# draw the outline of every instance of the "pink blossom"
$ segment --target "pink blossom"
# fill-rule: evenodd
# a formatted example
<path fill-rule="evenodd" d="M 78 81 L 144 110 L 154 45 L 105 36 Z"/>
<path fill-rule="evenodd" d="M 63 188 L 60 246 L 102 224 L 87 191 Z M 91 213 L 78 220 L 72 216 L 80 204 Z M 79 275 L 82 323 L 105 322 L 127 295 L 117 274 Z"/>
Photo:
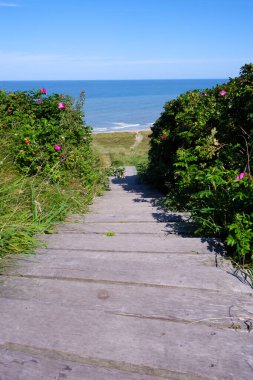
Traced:
<path fill-rule="evenodd" d="M 224 90 L 223 90 L 220 92 L 220 96 L 224 96 L 228 93 Z"/>
<path fill-rule="evenodd" d="M 43 87 L 40 89 L 41 93 L 46 95 L 47 93 L 46 89 Z"/>
<path fill-rule="evenodd" d="M 235 178 L 240 180 L 244 178 L 246 174 L 247 173 L 244 172 L 240 173 L 240 175 Z"/>
<path fill-rule="evenodd" d="M 64 103 L 62 102 L 61 101 L 58 105 L 58 108 L 61 109 L 65 109 L 66 108 Z"/>
<path fill-rule="evenodd" d="M 61 149 L 61 148 L 57 143 L 56 145 L 55 143 L 54 148 L 56 151 L 60 151 Z"/>
<path fill-rule="evenodd" d="M 42 103 L 42 99 L 37 99 L 37 103 L 41 104 Z"/>
<path fill-rule="evenodd" d="M 167 139 L 167 135 L 165 134 L 164 133 L 161 137 L 162 140 L 166 140 Z"/>

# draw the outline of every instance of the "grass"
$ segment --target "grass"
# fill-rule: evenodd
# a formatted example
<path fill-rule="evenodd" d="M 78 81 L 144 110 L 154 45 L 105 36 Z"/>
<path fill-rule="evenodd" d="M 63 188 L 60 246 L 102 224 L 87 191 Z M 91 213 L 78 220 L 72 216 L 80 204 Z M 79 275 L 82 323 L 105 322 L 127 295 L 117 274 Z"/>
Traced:
<path fill-rule="evenodd" d="M 45 233 L 52 233 L 54 223 L 61 221 L 70 213 L 85 213 L 95 194 L 101 193 L 104 185 L 94 185 L 89 188 L 83 186 L 80 179 L 69 178 L 67 182 L 60 184 L 51 184 L 44 178 L 40 176 L 35 176 L 31 177 L 20 174 L 15 168 L 11 160 L 8 163 L 8 156 L 4 156 L 0 154 L 0 266 L 3 258 L 11 254 L 26 253 L 32 253 L 40 244 L 34 235 Z"/>
<path fill-rule="evenodd" d="M 148 131 L 132 132 L 99 133 L 93 135 L 93 144 L 94 148 L 98 153 L 101 157 L 105 167 L 116 166 L 116 167 L 123 166 L 132 165 L 137 166 L 147 161 L 149 146 L 149 138 L 150 130 L 146 130 Z"/>
<path fill-rule="evenodd" d="M 89 204 L 93 201 L 94 195 L 101 193 L 105 187 L 105 183 L 93 184 L 89 187 L 84 187 L 82 183 L 81 179 L 73 178 L 69 175 L 64 183 L 52 184 L 44 177 L 37 175 L 31 177 L 20 173 L 15 167 L 13 163 L 13 157 L 9 157 L 8 152 L 8 145 L 6 140 L 6 146 L 0 153 L 0 265 L 3 269 L 4 258 L 8 257 L 11 254 L 28 253 L 32 253 L 40 244 L 36 238 L 38 234 L 54 232 L 54 223 L 64 220 L 67 215 L 73 213 L 86 213 Z M 149 137 L 150 131 L 142 131 L 137 133 L 133 132 L 94 134 L 93 147 L 96 152 L 100 156 L 105 167 L 115 166 L 115 167 L 140 164 L 147 161 L 149 146 Z M 109 232 L 106 236 L 114 236 L 114 232 Z"/>
<path fill-rule="evenodd" d="M 107 232 L 103 234 L 106 236 L 115 236 L 116 235 L 115 232 Z"/>
<path fill-rule="evenodd" d="M 0 90 L 0 235 L 0 265 L 3 269 L 3 259 L 14 253 L 32 253 L 39 244 L 37 236 L 42 233 L 52 233 L 55 223 L 61 221 L 69 214 L 86 212 L 95 195 L 102 192 L 107 184 L 106 171 L 102 167 L 100 159 L 93 152 L 90 145 L 90 129 L 83 124 L 82 117 L 83 95 L 76 101 L 70 97 L 56 94 L 45 96 L 39 91 L 29 92 L 6 93 Z M 59 110 L 57 105 L 64 100 L 64 110 Z"/>

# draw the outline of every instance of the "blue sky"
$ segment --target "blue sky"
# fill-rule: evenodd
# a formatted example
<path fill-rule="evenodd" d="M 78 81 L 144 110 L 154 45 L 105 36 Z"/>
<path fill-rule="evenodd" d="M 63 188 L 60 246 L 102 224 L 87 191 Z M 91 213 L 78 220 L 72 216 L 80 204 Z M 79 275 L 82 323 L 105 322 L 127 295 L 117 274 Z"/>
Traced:
<path fill-rule="evenodd" d="M 226 78 L 238 75 L 240 67 L 245 63 L 253 62 L 253 0 L 70 0 L 14 0 L 0 1 L 0 80 L 110 79 L 168 79 L 201 78 Z"/>

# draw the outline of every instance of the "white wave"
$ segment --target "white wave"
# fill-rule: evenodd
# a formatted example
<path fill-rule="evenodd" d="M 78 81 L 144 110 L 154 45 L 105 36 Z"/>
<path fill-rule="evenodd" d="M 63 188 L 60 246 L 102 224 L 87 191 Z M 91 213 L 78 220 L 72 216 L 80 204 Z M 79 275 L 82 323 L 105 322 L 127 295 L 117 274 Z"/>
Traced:
<path fill-rule="evenodd" d="M 135 124 L 120 122 L 115 122 L 111 124 L 115 125 L 116 126 L 112 128 L 114 129 L 122 129 L 127 128 L 138 127 L 142 124 Z"/>
<path fill-rule="evenodd" d="M 108 130 L 108 128 L 94 128 L 93 131 L 96 132 L 103 132 Z"/>
<path fill-rule="evenodd" d="M 147 128 L 151 128 L 154 124 L 154 122 L 150 123 L 147 123 L 143 125 L 143 126 Z"/>
<path fill-rule="evenodd" d="M 132 123 L 118 122 L 114 122 L 110 123 L 108 122 L 105 124 L 110 124 L 110 126 L 106 127 L 98 127 L 93 129 L 94 132 L 99 132 L 103 133 L 120 131 L 123 130 L 130 131 L 139 130 L 143 130 L 150 129 L 153 125 L 155 123 L 142 123 L 144 124 L 138 123 Z"/>
<path fill-rule="evenodd" d="M 116 126 L 111 128 L 114 130 L 117 130 L 129 128 L 130 127 L 122 126 Z"/>

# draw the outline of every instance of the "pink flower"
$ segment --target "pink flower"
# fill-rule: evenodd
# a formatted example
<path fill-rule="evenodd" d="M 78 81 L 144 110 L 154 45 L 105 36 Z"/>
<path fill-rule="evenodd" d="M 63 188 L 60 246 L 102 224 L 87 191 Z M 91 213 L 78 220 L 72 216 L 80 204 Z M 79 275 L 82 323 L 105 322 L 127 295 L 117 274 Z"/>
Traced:
<path fill-rule="evenodd" d="M 42 103 L 42 99 L 37 99 L 37 103 L 41 104 Z"/>
<path fill-rule="evenodd" d="M 240 175 L 235 178 L 239 180 L 240 180 L 244 178 L 246 174 L 247 173 L 243 172 L 241 173 L 240 174 Z"/>
<path fill-rule="evenodd" d="M 61 101 L 58 105 L 58 108 L 61 109 L 65 109 L 66 108 L 64 103 L 62 102 Z"/>
<path fill-rule="evenodd" d="M 56 145 L 55 143 L 54 148 L 56 151 L 60 151 L 61 149 L 61 148 L 57 143 Z"/>
<path fill-rule="evenodd" d="M 223 90 L 220 92 L 220 96 L 224 96 L 228 93 L 224 90 Z"/>
<path fill-rule="evenodd" d="M 41 93 L 46 95 L 47 93 L 46 89 L 44 87 L 40 89 Z"/>
<path fill-rule="evenodd" d="M 167 139 L 167 135 L 164 134 L 161 136 L 161 140 L 166 140 Z"/>

